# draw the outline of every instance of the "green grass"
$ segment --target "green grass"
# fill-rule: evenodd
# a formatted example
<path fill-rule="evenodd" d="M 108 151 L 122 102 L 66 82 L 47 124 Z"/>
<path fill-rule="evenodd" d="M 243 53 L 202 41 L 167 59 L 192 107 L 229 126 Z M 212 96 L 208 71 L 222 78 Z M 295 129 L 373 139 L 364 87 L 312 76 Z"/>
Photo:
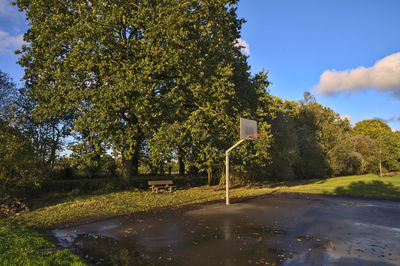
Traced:
<path fill-rule="evenodd" d="M 117 192 L 96 195 L 76 196 L 70 196 L 57 203 L 47 205 L 22 215 L 18 218 L 36 226 L 50 226 L 59 223 L 63 223 L 87 217 L 96 216 L 108 216 L 124 214 L 141 211 L 146 211 L 158 208 L 167 207 L 174 207 L 197 203 L 219 200 L 224 200 L 225 196 L 225 191 L 224 187 L 209 187 L 205 186 L 201 187 L 179 190 L 173 193 L 164 193 L 154 194 L 149 191 L 141 191 L 141 190 Z M 239 198 L 253 196 L 274 192 L 284 192 L 315 193 L 335 195 L 344 195 L 373 198 L 396 199 L 400 199 L 400 175 L 392 177 L 380 177 L 371 174 L 367 175 L 338 177 L 328 179 L 296 181 L 284 183 L 279 186 L 271 186 L 267 184 L 263 186 L 248 186 L 235 188 L 231 190 L 231 198 Z"/>
<path fill-rule="evenodd" d="M 340 195 L 382 199 L 400 199 L 400 175 L 389 177 L 381 177 L 371 174 L 366 175 L 348 176 L 331 178 L 322 180 L 313 180 L 311 183 L 279 188 L 279 191 L 305 193 L 315 193 L 335 195 Z"/>
<path fill-rule="evenodd" d="M 79 257 L 73 254 L 68 250 L 60 250 L 56 248 L 54 243 L 53 243 L 42 234 L 20 223 L 13 223 L 0 220 L 0 265 L 86 265 L 80 261 Z"/>
<path fill-rule="evenodd" d="M 44 226 L 50 226 L 58 223 L 62 223 L 81 218 L 92 216 L 107 216 L 125 214 L 133 212 L 144 211 L 165 207 L 177 207 L 192 204 L 218 200 L 223 200 L 225 197 L 225 189 L 222 187 L 209 187 L 206 186 L 175 191 L 174 193 L 163 193 L 155 194 L 149 191 L 128 191 L 108 193 L 99 195 L 91 195 L 70 197 L 64 201 L 57 204 L 46 206 L 30 212 L 23 214 L 19 218 L 33 225 Z M 272 191 L 272 188 L 256 188 L 242 187 L 231 190 L 231 198 L 248 197 L 267 193 Z"/>

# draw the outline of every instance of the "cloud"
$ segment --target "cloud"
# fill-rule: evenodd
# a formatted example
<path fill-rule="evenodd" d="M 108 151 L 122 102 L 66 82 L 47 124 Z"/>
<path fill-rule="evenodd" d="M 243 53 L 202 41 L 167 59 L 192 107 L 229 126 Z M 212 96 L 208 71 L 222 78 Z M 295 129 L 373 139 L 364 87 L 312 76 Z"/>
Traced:
<path fill-rule="evenodd" d="M 387 123 L 400 122 L 400 116 L 393 116 L 388 119 L 386 119 L 378 118 L 380 119 L 384 122 Z"/>
<path fill-rule="evenodd" d="M 20 48 L 24 43 L 23 38 L 23 34 L 13 36 L 6 32 L 0 30 L 0 54 L 9 53 L 13 53 L 13 50 Z"/>
<path fill-rule="evenodd" d="M 240 38 L 239 38 L 235 41 L 237 41 L 236 46 L 241 48 L 241 51 L 248 56 L 250 55 L 250 47 L 248 43 L 244 40 L 243 40 Z"/>
<path fill-rule="evenodd" d="M 392 92 L 396 97 L 400 97 L 400 51 L 399 53 L 395 53 L 377 61 L 372 67 L 367 67 L 361 66 L 355 69 L 351 69 L 342 71 L 331 70 L 327 70 L 322 73 L 319 84 L 315 87 L 317 92 L 322 95 L 333 95 L 340 92 L 346 91 L 351 94 L 355 91 L 364 89 L 373 89 L 377 91 L 387 92 Z"/>
<path fill-rule="evenodd" d="M 351 115 L 342 115 L 339 117 L 343 120 L 348 119 L 350 122 L 351 120 Z"/>

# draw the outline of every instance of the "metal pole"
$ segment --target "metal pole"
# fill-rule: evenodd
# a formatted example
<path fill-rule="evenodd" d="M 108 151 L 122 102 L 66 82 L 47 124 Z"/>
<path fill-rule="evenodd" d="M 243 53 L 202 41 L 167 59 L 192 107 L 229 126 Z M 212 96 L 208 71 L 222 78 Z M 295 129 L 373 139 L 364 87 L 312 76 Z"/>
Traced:
<path fill-rule="evenodd" d="M 229 194 L 229 156 L 231 151 L 240 144 L 244 141 L 246 140 L 244 139 L 242 139 L 239 141 L 226 151 L 226 205 L 230 205 Z"/>
<path fill-rule="evenodd" d="M 230 155 L 228 151 L 226 153 L 226 205 L 229 205 L 230 204 L 229 193 L 229 155 Z"/>

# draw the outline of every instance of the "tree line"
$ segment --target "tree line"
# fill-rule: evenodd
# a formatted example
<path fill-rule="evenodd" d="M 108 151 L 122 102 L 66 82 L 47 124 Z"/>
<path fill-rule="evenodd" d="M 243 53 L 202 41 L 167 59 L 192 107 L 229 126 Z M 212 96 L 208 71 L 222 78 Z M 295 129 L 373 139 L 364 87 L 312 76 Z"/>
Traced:
<path fill-rule="evenodd" d="M 180 174 L 207 175 L 209 184 L 219 182 L 222 174 L 224 151 L 237 141 L 240 117 L 257 120 L 262 137 L 259 141 L 245 143 L 232 154 L 233 171 L 239 182 L 270 179 L 277 180 L 315 178 L 338 175 L 399 170 L 400 136 L 381 120 L 374 119 L 359 122 L 353 127 L 332 110 L 317 103 L 309 92 L 298 102 L 283 100 L 270 94 L 267 71 L 252 75 L 247 60 L 238 41 L 243 20 L 236 16 L 237 0 L 200 1 L 196 0 L 134 1 L 33 1 L 17 0 L 16 4 L 21 11 L 25 11 L 30 27 L 23 37 L 27 44 L 16 52 L 20 57 L 18 62 L 24 69 L 24 87 L 18 89 L 6 74 L 1 71 L 1 187 L 18 186 L 38 186 L 47 178 L 51 178 L 59 167 L 95 174 L 101 172 L 120 177 L 122 184 L 128 184 L 133 177 L 143 173 L 164 174 L 175 171 Z M 69 158 L 62 156 L 67 148 L 70 152 Z"/>

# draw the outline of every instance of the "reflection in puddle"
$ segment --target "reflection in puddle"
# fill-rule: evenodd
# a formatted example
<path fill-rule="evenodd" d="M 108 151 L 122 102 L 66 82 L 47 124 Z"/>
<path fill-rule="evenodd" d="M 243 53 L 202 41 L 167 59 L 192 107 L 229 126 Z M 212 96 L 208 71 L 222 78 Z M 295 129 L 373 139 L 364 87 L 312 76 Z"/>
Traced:
<path fill-rule="evenodd" d="M 288 258 L 284 261 L 283 265 L 328 265 L 329 263 L 329 256 L 327 253 L 323 252 L 308 252 L 300 254 L 296 254 L 293 256 Z"/>
<path fill-rule="evenodd" d="M 135 246 L 135 242 L 128 239 L 121 241 L 106 237 L 89 234 L 82 234 L 69 237 L 64 244 L 69 243 L 68 247 L 77 248 L 81 256 L 86 259 L 87 262 L 92 264 L 133 265 L 146 265 L 152 263 L 151 256 L 145 253 L 141 253 L 139 248 Z"/>

